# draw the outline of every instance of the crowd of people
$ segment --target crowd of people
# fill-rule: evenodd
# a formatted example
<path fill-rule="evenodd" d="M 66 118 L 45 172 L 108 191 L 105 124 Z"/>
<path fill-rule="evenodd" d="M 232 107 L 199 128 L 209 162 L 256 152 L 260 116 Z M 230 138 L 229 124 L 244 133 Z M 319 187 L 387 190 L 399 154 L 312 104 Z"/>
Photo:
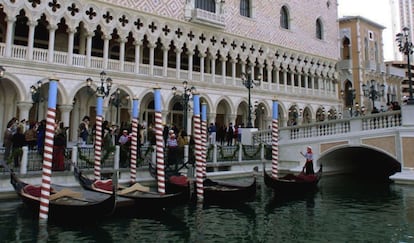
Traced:
<path fill-rule="evenodd" d="M 42 120 L 38 122 L 29 122 L 24 119 L 20 121 L 14 117 L 7 123 L 4 133 L 3 140 L 3 146 L 5 149 L 3 160 L 8 161 L 12 161 L 15 168 L 20 167 L 23 146 L 27 146 L 31 150 L 36 150 L 39 155 L 43 155 L 46 127 L 46 120 Z M 63 125 L 63 122 L 58 121 L 55 125 L 54 147 L 53 164 L 53 170 L 65 170 L 64 159 L 64 154 L 66 146 L 66 129 Z"/>
<path fill-rule="evenodd" d="M 229 126 L 223 125 L 217 128 L 217 125 L 211 122 L 208 128 L 208 138 L 209 136 L 208 143 L 211 144 L 218 144 L 222 146 L 224 145 L 231 146 L 237 144 L 241 142 L 242 129 L 244 128 L 244 125 L 242 124 L 236 126 L 231 122 L 227 125 Z"/>

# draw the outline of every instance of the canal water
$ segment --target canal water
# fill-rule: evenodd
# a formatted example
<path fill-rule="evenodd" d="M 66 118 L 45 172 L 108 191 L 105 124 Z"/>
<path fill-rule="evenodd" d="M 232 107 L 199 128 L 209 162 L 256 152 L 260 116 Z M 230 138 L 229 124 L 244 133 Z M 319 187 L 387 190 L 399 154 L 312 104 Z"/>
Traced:
<path fill-rule="evenodd" d="M 258 184 L 258 192 L 255 201 L 236 207 L 228 207 L 188 205 L 178 207 L 156 216 L 133 216 L 119 215 L 88 225 L 77 226 L 48 224 L 47 227 L 39 227 L 38 222 L 18 200 L 0 201 L 0 242 L 158 242 L 262 242 L 414 242 L 414 186 L 406 186 L 369 181 L 349 176 L 324 176 L 320 182 L 319 191 L 310 196 L 293 200 L 279 200 L 273 196 L 273 192 L 262 183 Z"/>

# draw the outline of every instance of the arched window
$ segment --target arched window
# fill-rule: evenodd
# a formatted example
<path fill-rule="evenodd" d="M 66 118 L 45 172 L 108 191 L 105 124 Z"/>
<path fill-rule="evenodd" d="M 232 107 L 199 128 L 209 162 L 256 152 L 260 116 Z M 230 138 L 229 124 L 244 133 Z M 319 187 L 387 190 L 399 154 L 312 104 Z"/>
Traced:
<path fill-rule="evenodd" d="M 283 6 L 280 11 L 280 26 L 285 29 L 289 29 L 289 14 L 288 10 L 286 6 Z"/>
<path fill-rule="evenodd" d="M 323 38 L 323 26 L 322 21 L 318 18 L 316 21 L 316 38 L 322 40 Z"/>
<path fill-rule="evenodd" d="M 250 0 L 240 0 L 240 15 L 246 17 L 251 17 L 250 10 Z"/>
<path fill-rule="evenodd" d="M 216 5 L 215 0 L 196 0 L 195 3 L 195 7 L 199 9 L 201 9 L 214 13 L 216 12 Z"/>
<path fill-rule="evenodd" d="M 344 59 L 349 60 L 350 58 L 350 53 L 351 55 L 350 48 L 350 41 L 348 37 L 344 37 L 342 43 L 342 59 Z"/>

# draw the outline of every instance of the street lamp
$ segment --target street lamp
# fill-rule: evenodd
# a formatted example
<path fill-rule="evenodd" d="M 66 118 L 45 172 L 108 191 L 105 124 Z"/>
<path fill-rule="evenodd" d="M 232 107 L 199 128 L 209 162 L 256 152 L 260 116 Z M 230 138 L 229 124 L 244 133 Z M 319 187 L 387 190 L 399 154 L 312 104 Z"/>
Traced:
<path fill-rule="evenodd" d="M 406 103 L 410 105 L 414 104 L 413 94 L 412 85 L 412 78 L 410 60 L 410 56 L 413 52 L 413 44 L 409 39 L 409 27 L 405 27 L 401 30 L 404 32 L 396 34 L 396 40 L 398 43 L 399 51 L 405 55 L 407 56 L 407 66 L 408 72 L 409 92 L 409 97 Z"/>
<path fill-rule="evenodd" d="M 96 91 L 96 95 L 99 96 L 108 96 L 109 94 L 109 92 L 112 86 L 112 80 L 110 77 L 106 77 L 106 72 L 104 71 L 103 70 L 100 74 L 101 85 L 97 87 Z M 89 87 L 93 86 L 92 85 L 93 81 L 90 77 L 86 79 L 87 85 Z"/>
<path fill-rule="evenodd" d="M 177 89 L 175 86 L 173 87 L 172 88 L 173 95 L 181 96 L 181 101 L 183 105 L 183 128 L 187 133 L 187 119 L 189 106 L 188 104 L 191 98 L 193 93 L 196 92 L 196 88 L 193 86 L 190 88 L 188 88 L 188 84 L 187 80 L 182 82 L 183 86 L 183 92 L 181 95 L 177 94 Z"/>
<path fill-rule="evenodd" d="M 251 89 L 256 85 L 257 85 L 256 81 L 254 80 L 253 79 L 250 71 L 248 71 L 246 75 L 246 73 L 242 73 L 242 82 L 244 86 L 248 89 L 248 119 L 247 128 L 252 128 L 252 114 L 251 95 Z M 261 75 L 259 72 L 258 76 L 259 80 L 261 79 Z"/>
<path fill-rule="evenodd" d="M 354 116 L 353 115 L 353 107 L 354 103 L 353 103 L 356 96 L 356 90 L 349 87 L 348 90 L 341 90 L 341 95 L 345 100 L 345 107 L 348 107 L 350 113 L 350 117 Z"/>
<path fill-rule="evenodd" d="M 31 96 L 32 96 L 32 100 L 36 105 L 36 111 L 35 113 L 36 121 L 39 121 L 39 108 L 40 102 L 43 102 L 43 97 L 41 97 L 41 93 L 40 90 L 42 86 L 42 81 L 40 80 L 38 81 L 37 81 L 36 85 L 32 85 L 30 88 Z"/>
<path fill-rule="evenodd" d="M 123 106 L 127 106 L 128 105 L 129 95 L 121 96 L 121 90 L 118 88 L 111 96 L 110 104 L 111 103 L 115 108 L 116 106 L 116 120 L 117 124 L 120 124 L 119 113 L 119 108 Z"/>
<path fill-rule="evenodd" d="M 378 87 L 375 80 L 371 80 L 371 84 L 369 87 L 365 84 L 362 85 L 363 92 L 365 97 L 368 97 L 372 102 L 372 110 L 374 110 L 375 106 L 375 100 L 378 100 L 379 98 L 384 96 L 385 85 L 383 84 L 382 84 Z"/>

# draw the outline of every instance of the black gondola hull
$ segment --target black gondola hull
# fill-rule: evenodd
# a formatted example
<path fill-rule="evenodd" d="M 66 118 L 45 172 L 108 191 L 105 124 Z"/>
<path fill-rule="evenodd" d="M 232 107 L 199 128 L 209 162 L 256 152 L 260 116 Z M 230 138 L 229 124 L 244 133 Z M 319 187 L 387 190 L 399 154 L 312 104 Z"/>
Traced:
<path fill-rule="evenodd" d="M 117 211 L 127 212 L 144 213 L 148 211 L 155 210 L 161 210 L 172 207 L 176 206 L 182 203 L 185 197 L 182 193 L 172 193 L 164 194 L 156 192 L 150 192 L 135 190 L 125 194 L 118 194 L 118 204 Z M 82 174 L 79 170 L 75 169 L 75 176 L 76 178 L 84 189 L 101 193 L 106 194 L 111 194 L 111 191 L 99 189 L 93 186 L 95 181 L 84 176 Z"/>
<path fill-rule="evenodd" d="M 316 191 L 318 183 L 321 178 L 322 171 L 321 169 L 314 175 L 307 176 L 302 174 L 296 176 L 292 175 L 284 177 L 278 178 L 274 178 L 271 176 L 264 170 L 264 179 L 265 185 L 273 190 L 276 197 L 293 197 L 305 195 Z"/>
<path fill-rule="evenodd" d="M 116 205 L 116 197 L 111 195 L 103 196 L 96 193 L 77 191 L 82 194 L 82 198 L 63 197 L 52 200 L 49 201 L 48 210 L 48 218 L 54 221 L 71 222 L 78 221 L 76 222 L 94 221 L 103 218 L 112 214 Z M 24 204 L 28 207 L 33 214 L 37 215 L 39 214 L 40 198 L 29 194 L 23 189 L 30 184 L 28 184 L 22 181 L 13 173 L 11 173 L 11 182 L 17 194 L 21 199 Z M 53 185 L 51 187 L 57 190 L 68 189 L 68 187 Z M 70 190 L 75 190 L 74 188 L 70 188 Z"/>

